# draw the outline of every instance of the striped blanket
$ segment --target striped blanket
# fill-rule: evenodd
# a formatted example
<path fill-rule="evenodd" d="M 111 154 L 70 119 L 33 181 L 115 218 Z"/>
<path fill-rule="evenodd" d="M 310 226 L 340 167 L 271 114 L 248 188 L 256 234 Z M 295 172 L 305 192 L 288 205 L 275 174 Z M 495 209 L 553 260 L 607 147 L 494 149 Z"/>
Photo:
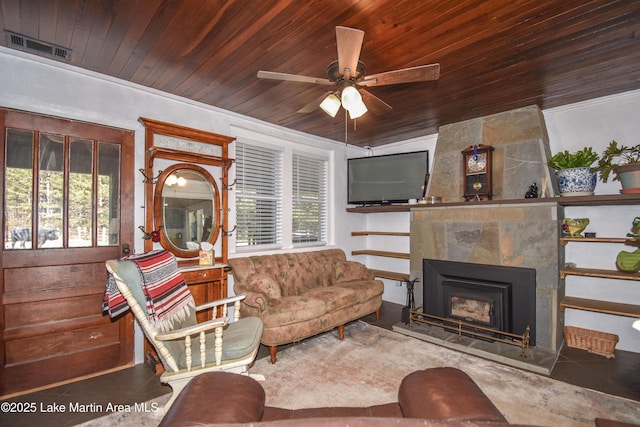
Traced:
<path fill-rule="evenodd" d="M 140 273 L 143 292 L 146 300 L 146 308 L 150 322 L 158 332 L 172 330 L 174 322 L 185 320 L 191 308 L 195 308 L 195 303 L 182 275 L 178 269 L 176 260 L 173 255 L 165 250 L 156 250 L 143 254 L 131 255 L 121 259 L 131 261 L 137 266 Z M 107 312 L 113 318 L 125 313 L 129 308 L 128 304 L 116 286 L 115 280 L 110 273 L 107 279 L 103 301 L 103 311 Z"/>

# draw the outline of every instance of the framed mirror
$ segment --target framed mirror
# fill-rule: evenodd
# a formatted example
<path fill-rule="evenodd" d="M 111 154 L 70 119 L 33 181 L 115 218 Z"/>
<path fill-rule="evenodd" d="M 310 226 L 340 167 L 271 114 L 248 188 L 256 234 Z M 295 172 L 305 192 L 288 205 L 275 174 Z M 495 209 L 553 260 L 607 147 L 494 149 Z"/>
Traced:
<path fill-rule="evenodd" d="M 159 230 L 160 242 L 164 248 L 171 252 L 177 257 L 189 258 L 198 257 L 201 242 L 208 242 L 214 244 L 220 234 L 220 193 L 214 179 L 208 171 L 197 165 L 185 163 L 180 163 L 172 165 L 164 170 L 158 178 L 154 194 L 154 208 L 155 230 Z"/>

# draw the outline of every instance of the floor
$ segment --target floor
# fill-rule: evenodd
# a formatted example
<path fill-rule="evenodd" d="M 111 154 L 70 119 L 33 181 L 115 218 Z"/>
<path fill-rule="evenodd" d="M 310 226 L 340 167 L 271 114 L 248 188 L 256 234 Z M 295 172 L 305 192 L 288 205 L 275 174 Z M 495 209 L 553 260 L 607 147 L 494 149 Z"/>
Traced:
<path fill-rule="evenodd" d="M 159 380 L 146 365 L 143 364 L 98 377 L 65 385 L 2 401 L 0 413 L 0 425 L 9 427 L 18 426 L 23 427 L 47 425 L 72 426 L 102 416 L 107 405 L 116 403 L 128 405 L 132 408 L 154 398 L 169 392 L 169 388 L 160 384 Z M 635 400 L 640 401 L 640 354 L 616 350 L 616 358 L 608 359 L 581 350 L 564 348 L 551 374 L 552 378 L 576 385 Z M 384 302 L 381 312 L 381 319 L 377 322 L 373 314 L 364 318 L 370 324 L 389 329 L 400 320 L 402 305 Z M 268 349 L 261 346 L 258 357 L 269 357 Z M 278 349 L 283 350 L 287 345 Z"/>

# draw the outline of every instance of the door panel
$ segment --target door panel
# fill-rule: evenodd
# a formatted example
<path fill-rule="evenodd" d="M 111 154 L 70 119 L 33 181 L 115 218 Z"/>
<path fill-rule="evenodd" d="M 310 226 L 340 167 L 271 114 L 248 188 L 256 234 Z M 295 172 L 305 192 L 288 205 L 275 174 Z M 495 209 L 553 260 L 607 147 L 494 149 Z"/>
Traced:
<path fill-rule="evenodd" d="M 125 366 L 133 362 L 133 320 L 130 313 L 113 321 L 100 310 L 106 278 L 105 260 L 122 257 L 122 246 L 133 244 L 133 132 L 0 109 L 3 141 L 2 162 L 4 169 L 2 188 L 4 204 L 2 226 L 4 241 L 1 257 L 0 287 L 2 300 L 0 307 L 0 342 L 3 358 L 0 370 L 0 395 L 5 396 Z"/>

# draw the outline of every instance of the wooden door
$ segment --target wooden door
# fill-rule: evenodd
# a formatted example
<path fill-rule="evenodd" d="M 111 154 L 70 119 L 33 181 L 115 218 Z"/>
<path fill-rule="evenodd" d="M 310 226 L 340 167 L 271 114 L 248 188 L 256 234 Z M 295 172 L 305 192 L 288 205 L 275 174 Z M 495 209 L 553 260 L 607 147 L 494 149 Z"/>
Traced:
<path fill-rule="evenodd" d="M 103 315 L 101 306 L 106 277 L 105 260 L 121 257 L 123 252 L 133 241 L 133 132 L 101 126 L 0 109 L 3 149 L 0 155 L 4 169 L 1 188 L 4 205 L 2 216 L 4 242 L 0 262 L 0 341 L 2 360 L 0 368 L 0 396 L 7 396 L 107 371 L 133 363 L 133 320 L 130 313 L 115 321 Z"/>

